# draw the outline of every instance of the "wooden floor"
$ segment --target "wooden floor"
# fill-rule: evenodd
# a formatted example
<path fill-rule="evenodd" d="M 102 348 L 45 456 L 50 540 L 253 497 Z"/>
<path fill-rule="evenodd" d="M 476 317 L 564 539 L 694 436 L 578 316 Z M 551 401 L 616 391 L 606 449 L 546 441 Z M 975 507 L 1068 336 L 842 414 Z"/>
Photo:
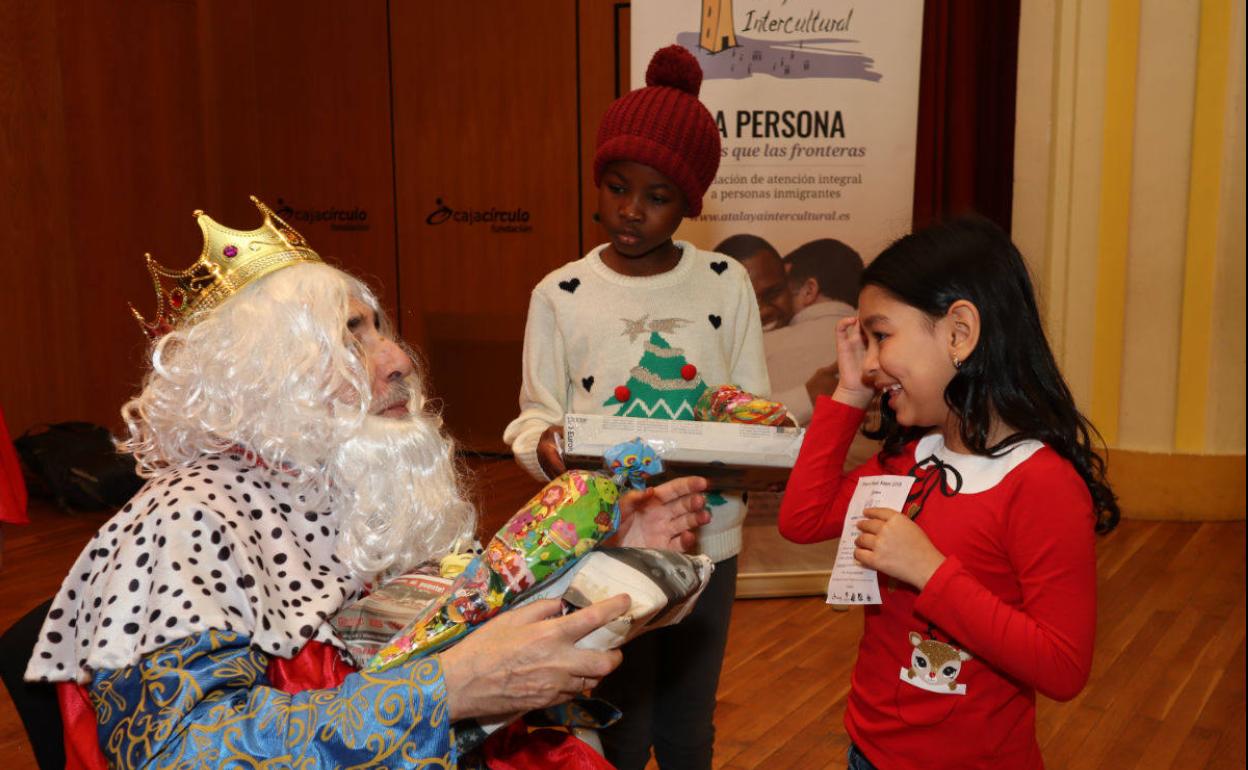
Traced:
<path fill-rule="evenodd" d="M 1245 523 L 1180 523 L 1124 521 L 1117 531 L 1099 542 L 1099 627 L 1094 669 L 1089 686 L 1073 701 L 1061 704 L 1041 699 L 1037 733 L 1049 768 L 1245 768 Z M 719 695 L 716 767 L 735 770 L 751 768 L 843 768 L 847 745 L 842 720 L 862 617 L 860 611 L 833 612 L 817 598 L 740 600 L 736 603 Z M 52 594 L 83 544 L 107 516 L 100 514 L 65 515 L 36 504 L 29 527 L 5 527 L 4 563 L 0 571 L 0 629 Z M 536 489 L 509 462 L 483 462 L 476 475 L 486 531 L 492 531 Z M 32 770 L 36 767 L 8 695 L 0 687 L 0 754 L 7 770 Z"/>

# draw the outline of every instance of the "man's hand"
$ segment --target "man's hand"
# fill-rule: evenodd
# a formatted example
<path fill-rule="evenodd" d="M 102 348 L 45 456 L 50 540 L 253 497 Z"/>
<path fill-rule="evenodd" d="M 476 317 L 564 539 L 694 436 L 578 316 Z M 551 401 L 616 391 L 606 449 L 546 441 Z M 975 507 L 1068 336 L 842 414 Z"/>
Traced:
<path fill-rule="evenodd" d="M 539 464 L 549 479 L 553 479 L 567 471 L 560 450 L 564 431 L 561 425 L 550 425 L 542 434 L 537 445 L 536 452 Z"/>
<path fill-rule="evenodd" d="M 830 396 L 834 393 L 839 381 L 839 368 L 837 364 L 833 364 L 817 369 L 804 385 L 813 405 L 819 395 L 825 395 Z"/>
<path fill-rule="evenodd" d="M 618 650 L 585 650 L 574 647 L 578 640 L 626 612 L 631 603 L 627 594 L 621 594 L 560 618 L 561 601 L 554 599 L 540 600 L 495 617 L 450 649 L 439 655 L 447 688 L 451 720 L 516 714 L 560 704 L 591 688 L 618 666 L 623 657 Z"/>
<path fill-rule="evenodd" d="M 620 499 L 620 525 L 616 535 L 604 544 L 609 547 L 639 547 L 683 551 L 691 547 L 696 540 L 694 529 L 710 521 L 710 515 L 705 510 L 705 497 L 701 494 L 707 487 L 707 481 L 700 477 L 683 477 L 674 479 L 652 488 L 625 492 Z"/>
<path fill-rule="evenodd" d="M 866 518 L 858 523 L 860 534 L 855 540 L 854 558 L 861 564 L 914 586 L 921 591 L 945 559 L 918 525 L 908 517 L 895 510 L 882 508 L 868 508 L 863 511 Z"/>

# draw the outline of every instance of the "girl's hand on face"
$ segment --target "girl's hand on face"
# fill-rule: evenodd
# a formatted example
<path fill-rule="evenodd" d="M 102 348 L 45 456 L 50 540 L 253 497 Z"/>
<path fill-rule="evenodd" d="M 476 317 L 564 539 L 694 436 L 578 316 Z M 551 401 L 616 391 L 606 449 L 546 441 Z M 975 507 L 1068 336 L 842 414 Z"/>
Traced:
<path fill-rule="evenodd" d="M 860 534 L 856 539 L 854 557 L 861 565 L 878 571 L 914 586 L 921 591 L 945 559 L 914 521 L 897 511 L 883 508 L 868 508 L 863 511 L 866 518 L 858 523 Z"/>
<path fill-rule="evenodd" d="M 836 337 L 839 379 L 833 398 L 838 401 L 860 409 L 866 409 L 874 395 L 874 389 L 863 380 L 863 365 L 866 355 L 866 348 L 863 340 L 859 323 L 857 317 L 848 317 L 838 322 L 836 329 Z"/>

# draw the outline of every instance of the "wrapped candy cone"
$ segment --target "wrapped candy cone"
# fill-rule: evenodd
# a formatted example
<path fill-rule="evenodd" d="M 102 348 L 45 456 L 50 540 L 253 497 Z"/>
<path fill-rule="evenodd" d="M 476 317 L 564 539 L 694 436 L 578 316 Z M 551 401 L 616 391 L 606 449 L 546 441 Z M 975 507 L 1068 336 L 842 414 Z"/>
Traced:
<path fill-rule="evenodd" d="M 727 384 L 703 392 L 694 409 L 695 419 L 701 421 L 724 422 L 765 425 L 782 425 L 788 418 L 787 409 L 780 403 L 767 400 L 742 390 L 735 385 Z"/>
<path fill-rule="evenodd" d="M 620 515 L 618 503 L 621 485 L 642 487 L 649 474 L 661 472 L 662 463 L 651 448 L 639 440 L 620 445 L 607 454 L 606 463 L 612 474 L 572 469 L 549 483 L 525 505 L 491 538 L 483 553 L 472 560 L 441 600 L 433 604 L 379 651 L 369 664 L 371 670 L 384 670 L 409 659 L 434 653 L 460 638 L 548 580 L 553 579 L 617 530 Z"/>

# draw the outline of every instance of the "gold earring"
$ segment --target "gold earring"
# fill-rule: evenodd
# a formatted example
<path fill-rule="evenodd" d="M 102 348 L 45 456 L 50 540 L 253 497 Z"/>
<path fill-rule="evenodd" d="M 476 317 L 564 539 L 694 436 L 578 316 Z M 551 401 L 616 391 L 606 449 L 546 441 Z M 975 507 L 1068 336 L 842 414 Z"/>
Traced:
<path fill-rule="evenodd" d="M 960 369 L 962 362 L 955 353 L 953 356 L 952 363 L 956 370 Z"/>

